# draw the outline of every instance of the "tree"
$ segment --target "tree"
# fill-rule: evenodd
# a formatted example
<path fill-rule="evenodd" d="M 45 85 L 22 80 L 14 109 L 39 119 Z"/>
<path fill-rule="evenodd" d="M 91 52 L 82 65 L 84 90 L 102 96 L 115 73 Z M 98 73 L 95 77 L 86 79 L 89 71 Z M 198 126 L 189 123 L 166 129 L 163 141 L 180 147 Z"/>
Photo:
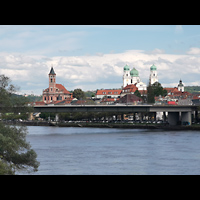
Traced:
<path fill-rule="evenodd" d="M 36 159 L 37 155 L 33 149 L 31 149 L 31 145 L 26 141 L 27 130 L 26 127 L 21 127 L 9 126 L 4 124 L 0 121 L 0 174 L 15 174 L 16 171 L 22 170 L 33 171 L 37 171 L 40 163 Z M 1 111 L 0 109 L 1 114 L 5 114 L 8 112 L 19 112 L 18 108 L 23 108 L 23 111 L 29 111 L 29 108 L 25 99 L 21 99 L 12 95 L 18 89 L 14 85 L 10 84 L 10 79 L 4 75 L 0 75 L 0 103 Z"/>
<path fill-rule="evenodd" d="M 155 98 L 154 92 L 152 86 L 149 85 L 147 88 L 147 103 L 155 103 L 155 99 L 154 96 Z"/>
<path fill-rule="evenodd" d="M 155 82 L 152 86 L 154 93 L 155 96 L 160 96 L 158 95 L 165 96 L 167 95 L 167 91 L 163 89 L 162 85 L 158 82 Z"/>
<path fill-rule="evenodd" d="M 164 90 L 162 86 L 159 82 L 155 82 L 154 84 L 148 86 L 147 89 L 147 102 L 150 103 L 155 103 L 155 97 L 161 95 L 161 96 L 165 96 L 167 95 L 167 91 L 165 89 Z"/>
<path fill-rule="evenodd" d="M 22 170 L 33 171 L 37 171 L 39 164 L 40 163 L 36 161 L 37 155 L 33 149 L 31 149 L 31 145 L 27 142 L 26 141 L 27 130 L 26 127 L 22 127 L 18 128 L 13 126 L 11 127 L 3 125 L 5 124 L 0 123 L 0 174 L 15 174 L 16 171 Z"/>
<path fill-rule="evenodd" d="M 85 97 L 85 93 L 80 89 L 75 89 L 73 92 L 73 97 L 78 99 L 79 100 L 87 98 Z"/>
<path fill-rule="evenodd" d="M 137 89 L 134 94 L 138 97 L 141 97 L 141 94 Z"/>

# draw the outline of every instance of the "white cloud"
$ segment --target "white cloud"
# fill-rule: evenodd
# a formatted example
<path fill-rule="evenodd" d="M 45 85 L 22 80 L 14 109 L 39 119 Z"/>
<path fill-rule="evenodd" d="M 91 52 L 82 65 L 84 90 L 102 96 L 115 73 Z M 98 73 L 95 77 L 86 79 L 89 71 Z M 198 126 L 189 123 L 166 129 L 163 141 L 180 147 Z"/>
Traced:
<path fill-rule="evenodd" d="M 193 47 L 191 48 L 190 49 L 187 53 L 187 54 L 194 55 L 200 55 L 200 48 Z"/>
<path fill-rule="evenodd" d="M 103 88 L 120 88 L 122 84 L 123 67 L 127 64 L 132 68 L 135 67 L 139 72 L 140 78 L 144 83 L 148 83 L 151 65 L 153 64 L 157 65 L 159 81 L 165 86 L 169 86 L 176 87 L 180 79 L 181 78 L 186 85 L 193 85 L 199 82 L 200 70 L 200 60 L 199 56 L 195 54 L 175 55 L 163 53 L 157 53 L 153 54 L 140 50 L 125 51 L 127 52 L 118 53 L 102 54 L 101 56 L 97 55 L 85 56 L 65 56 L 47 57 L 39 55 L 31 55 L 11 53 L 0 53 L 0 74 L 4 74 L 12 79 L 13 83 L 21 88 L 21 92 L 25 92 L 32 91 L 36 94 L 42 94 L 42 90 L 48 88 L 48 74 L 52 64 L 53 64 L 57 77 L 57 82 L 64 85 L 69 91 L 81 87 L 83 90 Z"/>
<path fill-rule="evenodd" d="M 164 50 L 156 48 L 157 49 L 155 49 L 151 51 L 147 51 L 146 53 L 151 54 L 164 54 L 166 52 Z"/>

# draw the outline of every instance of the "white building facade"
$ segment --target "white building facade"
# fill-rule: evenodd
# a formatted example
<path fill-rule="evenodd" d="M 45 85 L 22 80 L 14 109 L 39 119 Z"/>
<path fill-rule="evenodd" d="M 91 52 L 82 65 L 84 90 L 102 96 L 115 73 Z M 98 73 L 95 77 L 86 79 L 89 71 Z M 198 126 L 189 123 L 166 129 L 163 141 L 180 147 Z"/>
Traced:
<path fill-rule="evenodd" d="M 127 64 L 124 68 L 123 79 L 123 88 L 127 86 L 128 85 L 135 84 L 139 91 L 140 90 L 146 90 L 147 88 L 146 83 L 145 85 L 142 81 L 141 83 L 141 80 L 139 76 L 139 73 L 134 67 L 131 71 L 130 68 Z"/>

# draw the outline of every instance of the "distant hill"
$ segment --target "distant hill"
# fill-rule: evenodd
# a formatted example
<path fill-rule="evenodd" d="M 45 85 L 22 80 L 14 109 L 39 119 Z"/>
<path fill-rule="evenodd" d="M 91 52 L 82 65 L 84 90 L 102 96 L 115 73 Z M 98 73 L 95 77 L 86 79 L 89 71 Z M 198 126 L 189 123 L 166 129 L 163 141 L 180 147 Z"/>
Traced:
<path fill-rule="evenodd" d="M 185 86 L 185 91 L 192 93 L 200 93 L 200 86 Z"/>

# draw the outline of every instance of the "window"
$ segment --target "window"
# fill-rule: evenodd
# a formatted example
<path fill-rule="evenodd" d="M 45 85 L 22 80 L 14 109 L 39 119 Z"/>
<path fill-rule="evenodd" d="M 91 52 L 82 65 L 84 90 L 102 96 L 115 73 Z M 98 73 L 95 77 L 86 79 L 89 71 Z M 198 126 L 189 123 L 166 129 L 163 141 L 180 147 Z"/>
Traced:
<path fill-rule="evenodd" d="M 51 93 L 53 90 L 53 88 L 51 88 Z"/>
<path fill-rule="evenodd" d="M 52 84 L 53 80 L 51 77 L 51 82 Z"/>

